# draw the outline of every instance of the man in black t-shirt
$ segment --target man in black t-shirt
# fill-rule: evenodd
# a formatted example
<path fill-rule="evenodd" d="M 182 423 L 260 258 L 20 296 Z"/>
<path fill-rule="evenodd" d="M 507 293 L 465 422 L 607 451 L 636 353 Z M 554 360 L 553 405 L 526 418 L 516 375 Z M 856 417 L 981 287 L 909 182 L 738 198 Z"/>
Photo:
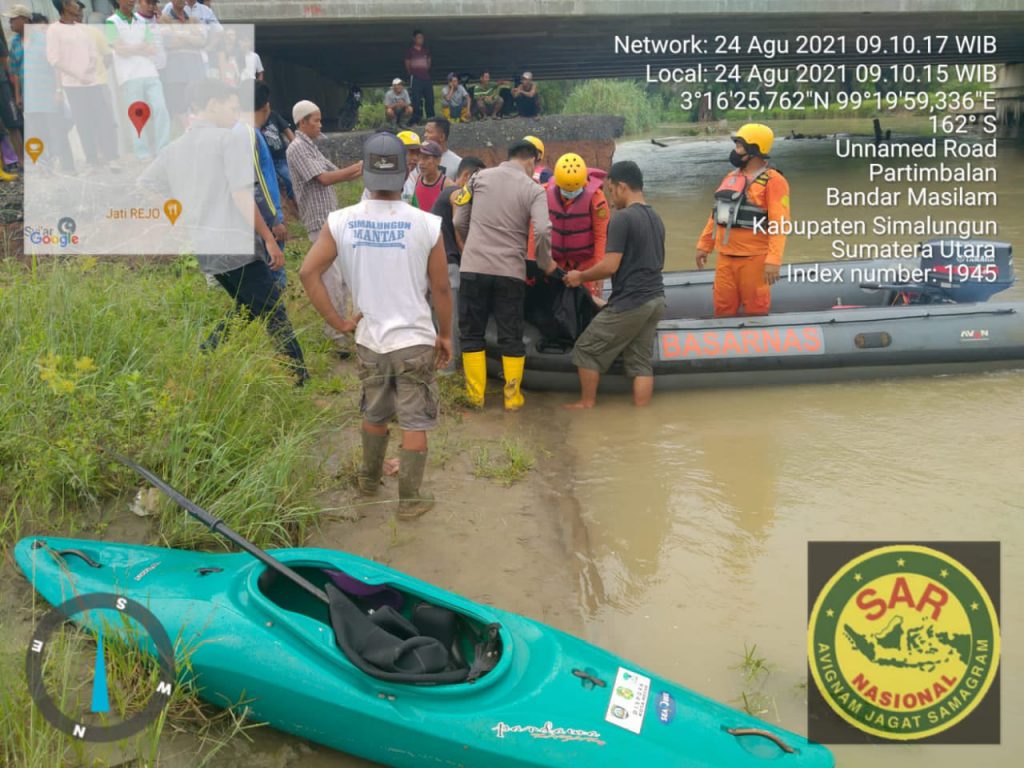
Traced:
<path fill-rule="evenodd" d="M 648 405 L 652 397 L 654 380 L 651 359 L 656 328 L 665 311 L 664 287 L 662 276 L 665 254 L 665 228 L 659 216 L 645 201 L 643 193 L 643 176 L 638 166 L 632 160 L 612 164 L 608 177 L 608 199 L 618 211 L 609 224 L 605 258 L 587 271 L 569 271 L 563 280 L 569 288 L 611 277 L 612 291 L 606 306 L 595 318 L 577 340 L 572 353 L 572 361 L 577 365 L 581 386 L 581 400 L 565 407 L 576 409 L 590 408 L 595 405 L 600 377 L 621 354 L 626 374 L 632 377 L 634 402 L 638 407 Z"/>
<path fill-rule="evenodd" d="M 261 129 L 264 138 L 270 150 L 281 185 L 288 198 L 294 199 L 294 193 L 287 161 L 287 147 L 295 137 L 292 127 L 280 114 L 272 110 L 267 121 Z"/>
<path fill-rule="evenodd" d="M 442 190 L 431 211 L 435 215 L 440 216 L 442 220 L 441 230 L 447 257 L 449 280 L 453 298 L 453 341 L 454 349 L 451 361 L 445 371 L 456 371 L 461 358 L 458 328 L 458 293 L 460 285 L 460 275 L 461 249 L 457 240 L 453 222 L 453 209 L 451 201 L 452 194 L 460 192 L 476 172 L 486 167 L 485 163 L 477 157 L 469 156 L 462 159 L 458 167 L 455 184 Z"/>

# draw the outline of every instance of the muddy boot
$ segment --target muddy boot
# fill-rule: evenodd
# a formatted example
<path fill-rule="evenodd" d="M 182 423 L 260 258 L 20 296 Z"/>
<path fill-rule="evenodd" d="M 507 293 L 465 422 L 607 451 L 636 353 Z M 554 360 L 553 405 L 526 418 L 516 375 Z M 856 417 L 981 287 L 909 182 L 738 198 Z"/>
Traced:
<path fill-rule="evenodd" d="M 505 379 L 504 392 L 504 406 L 506 411 L 517 411 L 524 405 L 524 398 L 520 390 L 525 364 L 525 357 L 503 357 L 502 360 Z"/>
<path fill-rule="evenodd" d="M 362 466 L 358 475 L 358 486 L 360 494 L 367 496 L 376 495 L 380 490 L 382 479 L 383 466 L 389 438 L 387 434 L 383 435 L 377 435 L 361 430 L 362 440 Z"/>
<path fill-rule="evenodd" d="M 417 518 L 432 508 L 434 503 L 433 496 L 420 491 L 427 458 L 427 452 L 414 451 L 403 448 L 400 452 L 399 487 L 399 505 L 397 517 L 403 520 L 409 520 Z"/>

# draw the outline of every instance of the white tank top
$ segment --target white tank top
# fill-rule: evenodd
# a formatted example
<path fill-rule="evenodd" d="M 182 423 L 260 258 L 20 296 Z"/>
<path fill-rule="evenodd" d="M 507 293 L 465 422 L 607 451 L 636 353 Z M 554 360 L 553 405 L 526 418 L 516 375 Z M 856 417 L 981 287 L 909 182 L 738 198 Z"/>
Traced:
<path fill-rule="evenodd" d="M 427 296 L 429 287 L 427 268 L 429 253 L 440 237 L 441 218 L 419 210 L 401 201 L 368 200 L 331 213 L 326 222 L 337 246 L 337 262 L 352 293 L 354 307 L 364 315 L 356 328 L 355 342 L 381 354 L 419 345 L 434 345 L 436 336 Z"/>

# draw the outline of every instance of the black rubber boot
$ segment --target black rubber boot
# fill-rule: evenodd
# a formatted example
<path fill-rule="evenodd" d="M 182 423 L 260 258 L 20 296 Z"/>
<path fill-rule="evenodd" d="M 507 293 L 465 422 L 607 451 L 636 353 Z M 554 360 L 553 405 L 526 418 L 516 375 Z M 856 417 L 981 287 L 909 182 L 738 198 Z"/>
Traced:
<path fill-rule="evenodd" d="M 424 493 L 420 490 L 424 473 L 427 457 L 427 451 L 419 452 L 402 448 L 400 452 L 399 487 L 399 506 L 397 517 L 403 520 L 411 520 L 419 517 L 432 508 L 434 503 L 433 497 L 429 494 Z"/>
<path fill-rule="evenodd" d="M 389 438 L 388 434 L 376 435 L 361 429 L 362 441 L 362 465 L 358 477 L 358 485 L 361 495 L 371 496 L 377 494 L 381 487 L 383 467 Z"/>

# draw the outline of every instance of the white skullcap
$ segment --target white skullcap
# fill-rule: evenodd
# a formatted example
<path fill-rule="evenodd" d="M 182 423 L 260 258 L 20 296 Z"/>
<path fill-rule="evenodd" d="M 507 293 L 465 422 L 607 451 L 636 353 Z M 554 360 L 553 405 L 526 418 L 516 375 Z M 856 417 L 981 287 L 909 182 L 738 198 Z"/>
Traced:
<path fill-rule="evenodd" d="M 292 115 L 293 121 L 296 125 L 303 119 L 316 112 L 321 110 L 314 102 L 307 100 L 301 100 L 293 106 Z"/>

